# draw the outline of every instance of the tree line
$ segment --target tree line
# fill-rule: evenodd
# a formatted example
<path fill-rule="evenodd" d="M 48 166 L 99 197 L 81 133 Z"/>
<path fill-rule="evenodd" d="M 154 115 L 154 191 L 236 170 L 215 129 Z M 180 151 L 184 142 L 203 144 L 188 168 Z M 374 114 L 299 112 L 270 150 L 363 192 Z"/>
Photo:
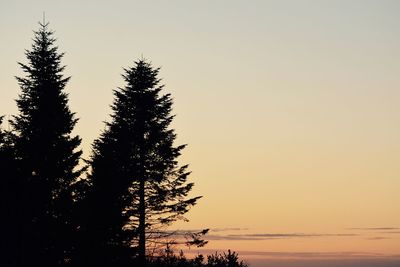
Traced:
<path fill-rule="evenodd" d="M 70 78 L 63 75 L 65 67 L 61 61 L 64 54 L 59 52 L 52 31 L 48 29 L 48 23 L 40 23 L 39 30 L 35 32 L 31 49 L 25 51 L 27 63 L 19 63 L 25 76 L 17 78 L 21 91 L 16 102 L 19 112 L 9 120 L 9 129 L 0 128 L 0 173 L 2 213 L 0 226 L 2 241 L 0 265 L 14 267 L 59 266 L 112 267 L 135 266 L 246 266 L 231 252 L 204 257 L 200 255 L 193 259 L 171 253 L 173 245 L 181 243 L 194 246 L 203 246 L 208 242 L 202 237 L 208 230 L 187 233 L 168 231 L 167 227 L 177 220 L 186 220 L 184 216 L 197 202 L 200 196 L 188 197 L 194 185 L 188 179 L 190 172 L 187 165 L 179 165 L 178 159 L 186 145 L 175 145 L 176 133 L 171 127 L 173 102 L 170 94 L 164 92 L 159 76 L 159 68 L 155 68 L 145 59 L 136 60 L 132 67 L 123 70 L 124 87 L 113 90 L 114 99 L 111 108 L 111 118 L 100 135 L 93 143 L 90 158 L 84 160 L 80 149 L 81 137 L 71 134 L 78 120 L 68 105 L 68 97 L 65 88 Z"/>

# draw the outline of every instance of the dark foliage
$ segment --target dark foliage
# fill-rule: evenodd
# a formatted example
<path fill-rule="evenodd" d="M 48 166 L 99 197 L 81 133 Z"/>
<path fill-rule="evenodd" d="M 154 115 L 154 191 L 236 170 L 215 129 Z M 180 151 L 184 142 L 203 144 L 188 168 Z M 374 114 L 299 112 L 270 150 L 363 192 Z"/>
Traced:
<path fill-rule="evenodd" d="M 20 204 L 18 195 L 19 189 L 16 168 L 16 164 L 13 141 L 14 137 L 11 133 L 0 128 L 0 202 L 1 207 L 0 232 L 1 240 L 0 242 L 1 246 L 0 248 L 1 262 L 10 267 L 16 266 L 18 255 L 18 244 L 19 236 L 18 227 Z M 2 122 L 3 117 L 0 117 L 0 127 Z"/>
<path fill-rule="evenodd" d="M 217 253 L 210 255 L 207 256 L 207 262 L 206 266 L 209 267 L 245 267 L 247 266 L 243 261 L 239 260 L 238 254 L 229 250 L 228 249 L 228 253 L 219 254 Z"/>
<path fill-rule="evenodd" d="M 61 65 L 62 53 L 58 53 L 53 33 L 47 29 L 47 24 L 40 24 L 40 29 L 35 33 L 31 50 L 26 50 L 27 64 L 19 63 L 26 77 L 17 77 L 21 90 L 17 103 L 19 114 L 12 120 L 12 127 L 15 134 L 15 155 L 18 165 L 19 200 L 21 204 L 19 214 L 19 266 L 55 266 L 68 265 L 73 247 L 75 228 L 72 218 L 73 202 L 73 185 L 81 174 L 82 170 L 77 168 L 81 154 L 78 148 L 81 141 L 79 137 L 70 135 L 77 121 L 68 106 L 68 95 L 63 91 L 70 77 L 65 78 L 62 73 L 65 67 Z"/>
<path fill-rule="evenodd" d="M 173 253 L 168 251 L 162 256 L 151 259 L 148 263 L 149 267 L 247 267 L 249 266 L 239 259 L 238 254 L 229 250 L 228 252 L 218 253 L 212 254 L 207 256 L 206 258 L 201 254 L 192 259 L 187 259 L 181 250 L 181 252 L 178 256 Z"/>
<path fill-rule="evenodd" d="M 102 247 L 96 248 L 107 258 L 102 261 L 114 262 L 129 255 L 126 251 L 136 252 L 140 262 L 143 266 L 146 252 L 154 251 L 163 245 L 163 240 L 170 234 L 163 231 L 164 227 L 179 219 L 184 219 L 183 215 L 195 204 L 199 197 L 186 198 L 194 184 L 187 182 L 188 175 L 187 166 L 178 166 L 177 159 L 185 145 L 173 146 L 176 135 L 169 126 L 173 118 L 171 114 L 172 100 L 169 94 L 161 94 L 162 86 L 157 76 L 160 69 L 152 68 L 150 64 L 144 60 L 136 61 L 134 67 L 125 70 L 123 77 L 126 83 L 125 87 L 114 91 L 114 102 L 112 106 L 112 121 L 106 124 L 107 128 L 95 142 L 93 146 L 93 154 L 90 161 L 92 170 L 89 178 L 92 185 L 89 196 L 89 202 L 92 220 L 88 228 L 95 243 Z M 113 251 L 121 251 L 123 255 L 109 253 Z"/>
<path fill-rule="evenodd" d="M 92 156 L 87 162 L 92 167 L 86 178 L 81 177 L 87 169 L 78 166 L 82 152 L 78 148 L 81 141 L 79 137 L 71 135 L 77 120 L 68 107 L 68 97 L 64 90 L 69 78 L 63 76 L 64 66 L 60 64 L 63 54 L 58 52 L 52 32 L 47 29 L 48 25 L 43 23 L 35 34 L 31 50 L 26 50 L 27 64 L 19 63 L 26 76 L 17 77 L 21 90 L 17 103 L 19 113 L 10 122 L 11 129 L 5 131 L 0 127 L 0 196 L 2 217 L 0 221 L 1 249 L 0 265 L 10 267 L 68 266 L 73 267 L 126 267 L 130 266 L 169 267 L 247 267 L 234 252 L 205 256 L 199 255 L 193 259 L 188 259 L 182 254 L 176 257 L 170 248 L 176 245 L 201 246 L 207 243 L 202 238 L 209 229 L 197 232 L 167 231 L 167 227 L 177 220 L 186 220 L 184 216 L 200 197 L 187 197 L 194 184 L 187 181 L 189 173 L 187 165 L 180 166 L 177 161 L 185 145 L 175 146 L 176 133 L 169 127 L 173 119 L 171 94 L 161 94 L 163 87 L 157 77 L 159 70 L 143 59 L 136 62 L 132 68 L 124 71 L 125 86 L 114 91 L 111 122 L 106 123 L 106 129 L 94 143 Z"/>

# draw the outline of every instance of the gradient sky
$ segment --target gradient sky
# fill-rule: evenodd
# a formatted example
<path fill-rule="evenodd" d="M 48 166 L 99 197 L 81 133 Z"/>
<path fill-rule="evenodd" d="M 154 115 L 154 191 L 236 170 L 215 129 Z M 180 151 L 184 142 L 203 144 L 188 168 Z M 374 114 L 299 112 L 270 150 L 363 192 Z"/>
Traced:
<path fill-rule="evenodd" d="M 177 115 L 173 125 L 178 134 L 178 143 L 189 143 L 181 163 L 189 163 L 193 172 L 191 179 L 196 183 L 195 194 L 205 196 L 189 214 L 190 223 L 180 223 L 174 227 L 188 229 L 211 228 L 209 250 L 232 248 L 256 266 L 284 267 L 291 266 L 338 267 L 345 261 L 348 266 L 399 266 L 400 254 L 400 1 L 370 0 L 215 1 L 93 1 L 36 1 L 0 0 L 0 114 L 16 114 L 15 102 L 19 89 L 14 76 L 22 73 L 16 61 L 25 62 L 24 49 L 30 48 L 32 38 L 44 11 L 52 29 L 56 31 L 60 50 L 66 52 L 63 62 L 67 65 L 66 74 L 73 76 L 66 89 L 70 95 L 70 106 L 80 119 L 75 131 L 83 138 L 82 148 L 86 157 L 90 152 L 90 144 L 104 127 L 103 121 L 108 119 L 113 89 L 123 85 L 121 77 L 122 68 L 130 66 L 142 55 L 161 68 L 160 76 L 175 99 L 174 111 Z"/>

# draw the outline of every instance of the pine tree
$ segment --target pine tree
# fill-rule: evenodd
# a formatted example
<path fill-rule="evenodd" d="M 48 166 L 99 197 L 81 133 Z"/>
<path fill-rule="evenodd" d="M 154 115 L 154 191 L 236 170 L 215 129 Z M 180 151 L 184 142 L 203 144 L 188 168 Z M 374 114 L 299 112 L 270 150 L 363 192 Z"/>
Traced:
<path fill-rule="evenodd" d="M 17 77 L 21 90 L 17 103 L 19 114 L 13 118 L 12 125 L 16 135 L 15 142 L 16 156 L 18 160 L 21 189 L 21 200 L 22 204 L 21 217 L 21 235 L 20 266 L 54 266 L 67 264 L 73 245 L 71 238 L 74 232 L 71 217 L 73 202 L 72 186 L 83 170 L 77 166 L 82 152 L 78 150 L 81 140 L 78 136 L 72 136 L 72 132 L 77 120 L 68 107 L 68 95 L 64 90 L 67 83 L 70 78 L 63 75 L 65 66 L 61 65 L 61 60 L 64 54 L 58 52 L 52 30 L 48 30 L 48 23 L 40 23 L 40 28 L 35 33 L 31 50 L 26 50 L 27 64 L 19 63 L 26 76 L 22 77 Z"/>
<path fill-rule="evenodd" d="M 130 246 L 135 248 L 139 259 L 140 266 L 144 266 L 146 261 L 146 249 L 157 247 L 162 241 L 164 234 L 162 230 L 176 220 L 184 219 L 184 215 L 196 202 L 200 197 L 189 198 L 188 195 L 194 184 L 187 182 L 188 174 L 187 165 L 179 166 L 177 159 L 186 145 L 174 146 L 176 135 L 170 125 L 174 117 L 171 113 L 172 109 L 172 99 L 170 94 L 160 94 L 163 88 L 158 77 L 159 68 L 152 68 L 151 64 L 142 59 L 134 63 L 134 67 L 125 70 L 124 78 L 126 85 L 114 91 L 114 101 L 112 107 L 112 121 L 106 124 L 106 129 L 94 143 L 93 148 L 93 154 L 91 158 L 92 208 L 94 224 L 90 227 L 97 227 L 96 233 L 92 235 L 98 238 L 97 242 L 103 244 L 104 250 L 111 247 L 115 250 L 122 251 L 129 255 Z"/>

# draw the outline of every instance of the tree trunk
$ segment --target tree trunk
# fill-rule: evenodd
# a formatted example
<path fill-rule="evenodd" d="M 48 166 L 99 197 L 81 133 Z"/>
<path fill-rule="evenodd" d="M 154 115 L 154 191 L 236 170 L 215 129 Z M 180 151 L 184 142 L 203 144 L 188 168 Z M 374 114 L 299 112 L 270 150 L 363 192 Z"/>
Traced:
<path fill-rule="evenodd" d="M 146 255 L 145 224 L 145 183 L 143 175 L 142 178 L 140 182 L 139 195 L 139 253 L 138 257 L 139 256 L 138 260 L 139 260 L 140 267 L 145 267 L 146 265 Z"/>

